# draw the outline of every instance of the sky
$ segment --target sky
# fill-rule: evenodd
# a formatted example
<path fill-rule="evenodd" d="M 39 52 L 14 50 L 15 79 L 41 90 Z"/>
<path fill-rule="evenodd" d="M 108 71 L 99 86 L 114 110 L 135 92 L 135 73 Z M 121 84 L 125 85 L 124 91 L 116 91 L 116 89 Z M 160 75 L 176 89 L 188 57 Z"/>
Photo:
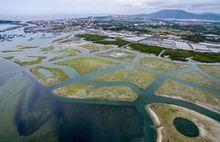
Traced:
<path fill-rule="evenodd" d="M 50 15 L 67 14 L 82 15 L 105 14 L 132 14 L 149 13 L 164 9 L 180 9 L 185 10 L 191 12 L 200 13 L 207 12 L 220 13 L 220 0 L 0 0 L 0 15 Z"/>

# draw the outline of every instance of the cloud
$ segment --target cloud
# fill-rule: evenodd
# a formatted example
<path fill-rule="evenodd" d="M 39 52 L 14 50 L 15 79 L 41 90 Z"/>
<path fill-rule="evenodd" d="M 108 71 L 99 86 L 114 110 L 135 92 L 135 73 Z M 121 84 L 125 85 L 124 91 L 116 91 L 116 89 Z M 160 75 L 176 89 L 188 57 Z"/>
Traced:
<path fill-rule="evenodd" d="M 42 14 L 40 15 L 47 14 L 76 14 L 74 13 L 81 14 L 124 14 L 149 13 L 157 11 L 163 9 L 182 9 L 193 12 L 213 12 L 220 13 L 220 0 L 1 0 L 0 10 L 0 14 Z"/>

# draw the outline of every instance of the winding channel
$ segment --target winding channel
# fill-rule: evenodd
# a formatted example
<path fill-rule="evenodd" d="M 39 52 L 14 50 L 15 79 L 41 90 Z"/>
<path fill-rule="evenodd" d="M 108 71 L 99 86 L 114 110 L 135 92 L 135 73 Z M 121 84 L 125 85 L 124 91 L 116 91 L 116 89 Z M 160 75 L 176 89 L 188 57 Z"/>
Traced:
<path fill-rule="evenodd" d="M 65 58 L 55 62 L 82 57 L 94 57 L 113 61 L 119 64 L 118 65 L 101 70 L 95 71 L 97 72 L 90 73 L 84 76 L 80 76 L 75 70 L 69 67 L 65 66 L 58 65 L 53 62 L 48 61 L 48 58 L 38 65 L 41 65 L 51 67 L 59 68 L 63 70 L 67 73 L 70 78 L 64 82 L 59 83 L 53 86 L 47 88 L 38 83 L 39 85 L 47 90 L 48 94 L 57 99 L 64 101 L 76 103 L 93 104 L 99 105 L 122 106 L 130 106 L 135 107 L 137 111 L 143 119 L 144 125 L 144 142 L 153 142 L 155 139 L 151 136 L 155 133 L 153 128 L 151 127 L 152 121 L 144 109 L 145 105 L 156 103 L 163 103 L 176 105 L 181 106 L 200 113 L 213 119 L 220 122 L 220 114 L 216 112 L 210 110 L 198 105 L 186 101 L 164 97 L 155 95 L 155 91 L 163 84 L 166 79 L 172 79 L 182 83 L 188 85 L 202 89 L 220 96 L 220 90 L 218 89 L 211 88 L 194 83 L 190 83 L 174 77 L 173 74 L 180 74 L 187 71 L 197 71 L 201 73 L 211 80 L 220 83 L 219 79 L 214 78 L 199 68 L 195 62 L 189 62 L 190 65 L 185 68 L 165 73 L 160 72 L 144 66 L 139 63 L 139 61 L 142 57 L 146 57 L 147 55 L 140 53 L 135 52 L 136 56 L 131 62 L 121 61 L 107 57 L 98 56 L 96 52 L 94 53 L 89 53 L 89 51 L 85 49 L 79 48 L 73 48 L 82 51 L 78 56 Z M 52 91 L 57 88 L 62 87 L 69 85 L 73 83 L 78 83 L 82 83 L 91 84 L 95 86 L 126 86 L 130 88 L 138 94 L 139 96 L 137 100 L 133 102 L 109 101 L 86 100 L 76 99 L 69 99 L 54 95 Z M 96 82 L 92 80 L 95 78 L 101 76 L 105 74 L 114 72 L 118 70 L 123 69 L 128 66 L 132 66 L 141 68 L 149 72 L 153 72 L 155 74 L 159 76 L 148 88 L 142 89 L 136 85 L 132 83 L 126 82 Z M 19 71 L 3 73 L 5 72 L 0 72 L 0 78 L 8 74 L 20 72 L 25 70 L 23 68 L 9 61 L 5 61 L 15 65 L 18 70 Z M 24 72 L 25 76 L 32 80 L 34 82 L 39 82 L 33 78 L 33 76 L 28 73 L 27 70 L 33 66 L 28 66 L 30 67 L 25 68 L 26 71 Z M 6 60 L 0 57 L 0 61 Z M 29 53 L 27 50 L 22 53 Z M 40 55 L 42 53 L 35 53 Z M 102 51 L 97 52 L 101 53 Z"/>

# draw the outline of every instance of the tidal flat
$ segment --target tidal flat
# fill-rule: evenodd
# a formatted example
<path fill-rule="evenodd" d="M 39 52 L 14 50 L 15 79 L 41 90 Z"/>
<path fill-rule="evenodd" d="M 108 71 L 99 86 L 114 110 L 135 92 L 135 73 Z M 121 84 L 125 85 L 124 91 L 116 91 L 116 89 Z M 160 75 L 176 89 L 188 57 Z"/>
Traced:
<path fill-rule="evenodd" d="M 157 115 L 153 117 L 155 117 L 160 121 L 157 123 L 154 122 L 154 127 L 157 128 L 161 137 L 161 141 L 170 141 L 187 142 L 191 141 L 196 142 L 207 141 L 218 142 L 220 138 L 219 134 L 220 130 L 219 125 L 220 127 L 220 123 L 213 120 L 209 118 L 194 111 L 179 106 L 164 104 L 151 104 L 153 105 L 145 106 L 146 110 L 150 109 Z M 189 120 L 193 122 L 199 130 L 199 135 L 194 137 L 189 137 L 182 134 L 175 128 L 174 123 L 175 118 L 184 118 Z M 189 129 L 188 128 L 188 132 L 191 131 L 193 132 L 195 130 Z"/>
<path fill-rule="evenodd" d="M 209 117 L 210 121 L 215 121 L 217 126 L 220 120 L 219 107 L 218 80 L 217 75 L 212 75 L 216 68 L 213 68 L 211 72 L 200 67 L 200 63 L 194 62 L 178 62 L 147 54 L 124 48 L 127 42 L 122 43 L 117 39 L 106 40 L 108 45 L 93 43 L 80 38 L 70 33 L 41 35 L 41 33 L 35 33 L 30 37 L 24 37 L 23 41 L 13 42 L 8 43 L 0 48 L 0 80 L 1 114 L 0 125 L 2 129 L 2 133 L 0 133 L 0 141 L 14 141 L 23 142 L 44 140 L 50 142 L 62 141 L 63 142 L 76 141 L 95 142 L 99 141 L 108 142 L 144 142 L 142 141 L 152 142 L 157 139 L 156 135 L 157 131 L 154 126 L 153 119 L 145 110 L 145 107 L 157 103 L 162 103 L 173 104 L 187 108 L 203 116 Z M 213 139 L 206 139 L 212 141 L 216 138 L 216 132 L 207 131 L 209 135 L 213 135 Z M 109 43 L 118 42 L 120 48 Z M 27 48 L 21 49 L 21 47 L 29 47 L 30 45 L 38 48 Z M 169 114 L 165 105 L 164 114 Z M 200 121 L 201 125 L 206 125 L 206 121 Z M 7 69 L 8 66 L 12 66 L 17 69 Z M 210 130 L 216 129 L 210 123 L 210 129 Z M 167 80 L 174 80 L 172 82 L 167 85 Z M 14 51 L 19 50 L 19 52 L 5 52 L 3 51 Z M 152 109 L 159 118 L 159 113 Z M 197 125 L 196 121 L 189 119 Z M 37 57 L 43 57 L 40 61 Z M 184 117 L 182 114 L 176 117 Z M 2 66 L 1 62 L 6 62 Z M 18 60 L 19 63 L 14 62 Z"/>

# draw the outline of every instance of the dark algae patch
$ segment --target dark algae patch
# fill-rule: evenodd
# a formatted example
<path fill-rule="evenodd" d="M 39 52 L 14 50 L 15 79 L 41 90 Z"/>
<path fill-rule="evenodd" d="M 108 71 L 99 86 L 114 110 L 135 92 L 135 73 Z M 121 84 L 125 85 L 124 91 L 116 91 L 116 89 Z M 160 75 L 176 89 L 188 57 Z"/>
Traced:
<path fill-rule="evenodd" d="M 173 123 L 176 129 L 182 134 L 189 137 L 197 137 L 199 134 L 199 130 L 197 126 L 191 121 L 187 119 L 181 117 L 177 117 L 175 118 Z"/>

